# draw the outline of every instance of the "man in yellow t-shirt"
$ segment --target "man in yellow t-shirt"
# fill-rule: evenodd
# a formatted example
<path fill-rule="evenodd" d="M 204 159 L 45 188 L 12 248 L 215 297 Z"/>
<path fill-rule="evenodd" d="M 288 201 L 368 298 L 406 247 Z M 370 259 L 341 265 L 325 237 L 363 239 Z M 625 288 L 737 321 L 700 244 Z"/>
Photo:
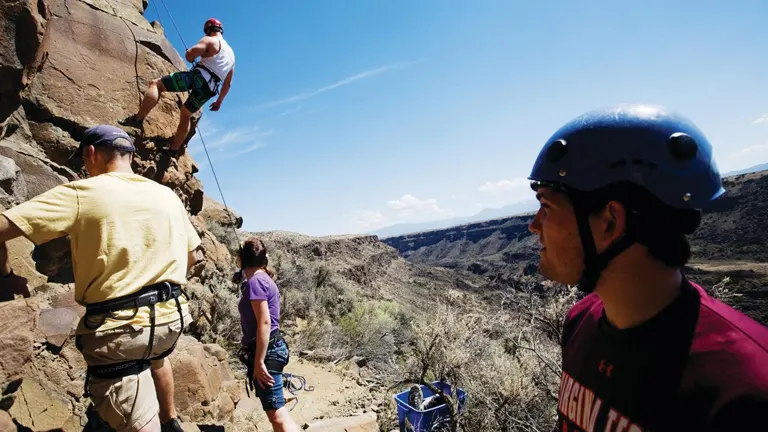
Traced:
<path fill-rule="evenodd" d="M 100 417 L 117 431 L 181 431 L 173 404 L 173 379 L 170 362 L 163 357 L 171 353 L 186 323 L 191 322 L 186 295 L 180 295 L 189 268 L 199 260 L 196 251 L 201 241 L 190 221 L 183 204 L 171 189 L 132 172 L 131 163 L 135 148 L 131 139 L 123 130 L 109 125 L 98 125 L 87 130 L 74 156 L 81 159 L 90 177 L 57 186 L 3 213 L 0 219 L 0 287 L 14 285 L 5 242 L 23 235 L 37 245 L 68 234 L 70 238 L 75 281 L 75 300 L 86 307 L 86 314 L 78 323 L 76 343 L 88 366 L 86 388 Z"/>

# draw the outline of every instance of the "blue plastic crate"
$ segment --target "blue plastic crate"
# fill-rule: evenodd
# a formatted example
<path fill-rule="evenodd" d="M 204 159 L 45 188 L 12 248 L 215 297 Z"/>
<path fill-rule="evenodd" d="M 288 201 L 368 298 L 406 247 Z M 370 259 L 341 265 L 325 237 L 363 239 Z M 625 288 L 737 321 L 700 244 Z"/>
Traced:
<path fill-rule="evenodd" d="M 408 403 L 408 389 L 393 396 L 397 409 L 399 428 L 400 432 L 430 432 L 432 425 L 436 423 L 442 418 L 446 419 L 450 418 L 450 411 L 447 405 L 443 404 L 424 411 L 411 407 Z M 457 388 L 458 412 L 461 413 L 466 399 L 466 393 L 462 388 Z M 431 384 L 440 389 L 447 395 L 453 395 L 451 385 L 446 383 L 436 381 Z M 421 387 L 424 399 L 425 400 L 433 395 L 432 391 L 426 386 L 422 385 Z"/>

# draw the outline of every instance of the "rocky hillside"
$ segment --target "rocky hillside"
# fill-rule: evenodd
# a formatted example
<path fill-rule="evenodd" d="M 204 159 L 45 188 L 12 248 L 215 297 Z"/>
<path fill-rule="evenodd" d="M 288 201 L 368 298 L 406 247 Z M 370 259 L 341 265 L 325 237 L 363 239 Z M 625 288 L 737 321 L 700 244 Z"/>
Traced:
<path fill-rule="evenodd" d="M 730 176 L 723 180 L 728 193 L 705 210 L 701 227 L 691 239 L 693 259 L 687 272 L 710 287 L 728 277 L 730 287 L 744 295 L 735 300 L 743 310 L 768 324 L 768 273 L 761 264 L 768 263 L 768 170 L 753 173 Z M 528 225 L 533 218 L 530 214 L 469 224 L 445 229 L 388 238 L 383 241 L 397 249 L 401 255 L 411 262 L 465 270 L 494 278 L 510 278 L 525 274 L 534 275 L 538 259 L 537 238 L 529 232 Z"/>

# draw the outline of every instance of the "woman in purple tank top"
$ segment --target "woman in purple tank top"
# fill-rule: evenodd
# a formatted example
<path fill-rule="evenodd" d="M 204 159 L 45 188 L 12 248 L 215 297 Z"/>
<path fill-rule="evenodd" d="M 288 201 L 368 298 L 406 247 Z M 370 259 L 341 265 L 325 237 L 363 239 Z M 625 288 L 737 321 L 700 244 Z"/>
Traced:
<path fill-rule="evenodd" d="M 285 400 L 283 396 L 283 386 L 282 371 L 289 361 L 289 348 L 279 328 L 280 306 L 280 295 L 279 290 L 273 279 L 274 275 L 268 267 L 267 249 L 261 240 L 255 237 L 249 237 L 245 242 L 239 252 L 238 260 L 242 275 L 241 296 L 238 304 L 242 333 L 241 343 L 242 347 L 238 356 L 248 369 L 248 387 L 253 388 L 259 399 L 275 431 L 300 431 L 298 425 L 294 422 L 285 406 Z"/>

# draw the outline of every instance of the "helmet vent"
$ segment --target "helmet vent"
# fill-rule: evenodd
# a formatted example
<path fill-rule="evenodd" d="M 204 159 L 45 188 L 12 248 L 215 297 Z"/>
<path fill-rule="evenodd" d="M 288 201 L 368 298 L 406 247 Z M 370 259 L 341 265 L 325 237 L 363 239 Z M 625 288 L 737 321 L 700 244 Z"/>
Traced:
<path fill-rule="evenodd" d="M 562 159 L 566 154 L 568 150 L 565 140 L 561 139 L 557 139 L 551 143 L 547 149 L 546 157 L 549 162 L 556 162 Z"/>
<path fill-rule="evenodd" d="M 698 148 L 696 141 L 690 136 L 684 133 L 679 132 L 671 135 L 667 142 L 669 150 L 673 157 L 679 160 L 689 160 L 696 156 Z"/>

